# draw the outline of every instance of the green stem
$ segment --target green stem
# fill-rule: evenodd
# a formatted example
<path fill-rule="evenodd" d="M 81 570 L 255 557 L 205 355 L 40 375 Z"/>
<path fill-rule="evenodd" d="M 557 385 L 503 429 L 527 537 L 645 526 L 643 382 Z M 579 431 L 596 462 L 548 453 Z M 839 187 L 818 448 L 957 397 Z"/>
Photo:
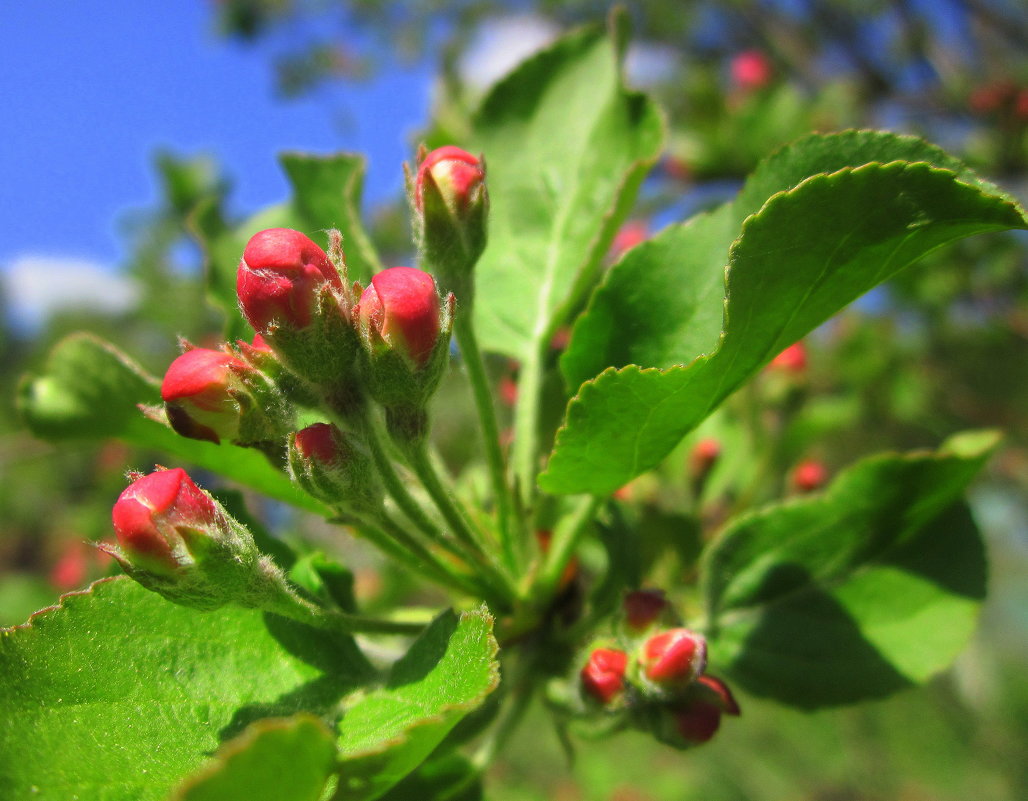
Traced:
<path fill-rule="evenodd" d="M 548 339 L 540 337 L 530 352 L 527 360 L 521 365 L 515 414 L 513 454 L 512 460 L 516 486 L 521 508 L 530 513 L 535 497 L 539 455 L 539 426 L 543 373 L 546 354 L 548 350 Z"/>
<path fill-rule="evenodd" d="M 496 504 L 499 529 L 506 562 L 511 570 L 517 571 L 519 566 L 517 546 L 513 538 L 519 534 L 511 530 L 512 501 L 506 479 L 506 466 L 501 447 L 499 429 L 490 385 L 469 314 L 457 314 L 454 324 L 454 332 L 469 378 L 478 415 Z"/>
<path fill-rule="evenodd" d="M 572 557 L 582 537 L 595 517 L 597 509 L 604 500 L 603 496 L 587 496 L 582 498 L 571 516 L 563 520 L 554 533 L 548 553 L 541 572 L 536 581 L 533 597 L 548 602 L 555 592 L 566 566 Z"/>
<path fill-rule="evenodd" d="M 497 723 L 485 741 L 471 758 L 472 765 L 478 773 L 484 772 L 506 744 L 521 722 L 530 705 L 533 696 L 532 685 L 523 683 L 516 688 L 510 705 L 505 711 L 504 715 Z"/>
<path fill-rule="evenodd" d="M 443 483 L 436 472 L 423 442 L 416 442 L 403 449 L 411 468 L 415 472 L 455 536 L 476 559 L 478 566 L 484 570 L 489 580 L 496 586 L 501 588 L 506 597 L 512 600 L 517 597 L 516 589 L 510 577 L 499 568 L 490 550 L 481 543 L 474 529 L 452 494 Z"/>
<path fill-rule="evenodd" d="M 262 559 L 258 566 L 258 578 L 252 591 L 252 605 L 264 611 L 326 630 L 344 634 L 367 633 L 396 634 L 416 634 L 424 630 L 424 624 L 377 619 L 323 608 L 301 597 L 289 584 L 282 572 L 269 560 Z"/>

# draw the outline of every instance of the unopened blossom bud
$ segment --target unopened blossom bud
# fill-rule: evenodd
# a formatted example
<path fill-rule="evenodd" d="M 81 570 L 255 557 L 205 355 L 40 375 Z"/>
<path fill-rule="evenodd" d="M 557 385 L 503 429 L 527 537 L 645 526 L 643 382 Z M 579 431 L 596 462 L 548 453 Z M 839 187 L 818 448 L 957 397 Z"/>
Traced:
<path fill-rule="evenodd" d="M 184 436 L 218 443 L 227 440 L 243 445 L 254 445 L 273 441 L 284 436 L 291 426 L 292 409 L 282 397 L 274 381 L 253 364 L 276 363 L 273 356 L 246 346 L 240 353 L 246 360 L 227 349 L 223 350 L 192 348 L 174 360 L 167 370 L 161 388 L 167 419 L 175 431 Z"/>
<path fill-rule="evenodd" d="M 694 481 L 706 478 L 714 467 L 721 455 L 721 444 L 717 439 L 709 437 L 698 441 L 690 453 L 689 460 L 689 474 Z"/>
<path fill-rule="evenodd" d="M 716 706 L 702 702 L 693 702 L 688 705 L 672 712 L 675 732 L 682 740 L 682 746 L 703 744 L 713 738 L 720 726 L 721 712 Z"/>
<path fill-rule="evenodd" d="M 632 634 L 642 634 L 664 616 L 670 606 L 664 591 L 655 589 L 637 590 L 628 593 L 625 597 L 623 604 L 625 628 Z"/>
<path fill-rule="evenodd" d="M 795 468 L 792 475 L 792 484 L 795 491 L 802 493 L 810 493 L 822 488 L 828 481 L 828 471 L 824 464 L 818 460 L 810 459 L 799 463 Z"/>
<path fill-rule="evenodd" d="M 276 228 L 262 231 L 254 235 L 247 244 L 237 272 L 237 292 L 242 313 L 257 332 L 265 336 L 275 325 L 302 329 L 310 325 L 320 294 L 325 287 L 343 288 L 340 277 L 324 251 L 305 234 L 291 229 Z"/>
<path fill-rule="evenodd" d="M 388 348 L 401 355 L 417 368 L 423 367 L 432 355 L 440 335 L 440 302 L 433 277 L 420 269 L 408 267 L 394 267 L 382 271 L 374 276 L 369 286 L 362 292 L 357 308 L 361 329 L 373 349 Z"/>
<path fill-rule="evenodd" d="M 262 348 L 255 344 L 243 349 L 255 356 L 268 346 L 290 371 L 323 391 L 334 392 L 342 381 L 352 383 L 354 364 L 359 342 L 351 322 L 352 296 L 334 264 L 343 265 L 341 247 L 334 248 L 336 262 L 302 232 L 278 228 L 258 232 L 248 242 L 237 272 L 237 290 L 241 312 L 261 337 Z M 338 232 L 329 232 L 334 242 L 339 239 Z"/>
<path fill-rule="evenodd" d="M 456 146 L 446 146 L 427 153 L 422 151 L 412 189 L 415 236 L 420 250 L 433 273 L 438 277 L 445 292 L 454 292 L 465 307 L 471 308 L 474 290 L 472 268 L 485 247 L 488 206 L 484 162 Z"/>
<path fill-rule="evenodd" d="M 246 596 L 251 574 L 259 556 L 251 535 L 190 479 L 184 470 L 176 468 L 138 477 L 119 497 L 112 510 L 112 519 L 119 547 L 108 550 L 121 564 L 127 573 L 146 587 L 178 603 L 201 609 L 212 609 Z"/>
<path fill-rule="evenodd" d="M 715 677 L 708 675 L 701 675 L 697 679 L 690 692 L 691 696 L 696 700 L 715 705 L 722 713 L 738 717 L 741 713 L 739 705 L 725 682 Z"/>
<path fill-rule="evenodd" d="M 289 444 L 289 468 L 294 480 L 308 493 L 340 511 L 358 515 L 377 512 L 381 505 L 382 493 L 371 457 L 353 435 L 347 434 L 334 425 L 317 422 L 292 435 Z"/>
<path fill-rule="evenodd" d="M 684 628 L 676 628 L 659 633 L 649 638 L 643 645 L 640 660 L 646 678 L 658 685 L 671 688 L 680 688 L 688 685 L 704 672 L 706 664 L 706 642 L 702 636 Z"/>
<path fill-rule="evenodd" d="M 747 50 L 736 55 L 731 62 L 730 68 L 733 84 L 745 91 L 751 91 L 763 88 L 773 79 L 773 67 L 768 57 L 762 52 L 758 50 Z"/>
<path fill-rule="evenodd" d="M 604 705 L 610 704 L 623 690 L 625 673 L 628 661 L 627 653 L 618 649 L 597 648 L 590 654 L 589 659 L 580 672 L 581 687 L 585 694 Z"/>
<path fill-rule="evenodd" d="M 770 363 L 769 369 L 793 375 L 800 375 L 805 372 L 807 365 L 807 356 L 806 349 L 802 342 L 796 342 L 778 354 Z"/>
<path fill-rule="evenodd" d="M 729 689 L 721 680 L 703 675 L 682 692 L 655 709 L 655 715 L 649 719 L 649 723 L 658 739 L 677 748 L 686 749 L 709 741 L 719 729 L 723 715 L 739 716 L 740 710 Z"/>
<path fill-rule="evenodd" d="M 187 351 L 173 361 L 165 374 L 161 389 L 162 398 L 165 402 L 168 419 L 174 429 L 183 436 L 219 443 L 222 439 L 235 440 L 238 436 L 242 412 L 239 397 L 245 390 L 240 375 L 253 369 L 240 359 L 226 352 L 200 348 L 195 348 Z"/>

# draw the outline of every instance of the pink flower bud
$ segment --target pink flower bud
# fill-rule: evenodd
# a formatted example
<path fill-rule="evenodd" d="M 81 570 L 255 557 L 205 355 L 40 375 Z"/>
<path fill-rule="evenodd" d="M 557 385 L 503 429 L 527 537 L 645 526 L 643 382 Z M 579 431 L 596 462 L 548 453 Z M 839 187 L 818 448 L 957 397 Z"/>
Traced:
<path fill-rule="evenodd" d="M 621 650 L 600 648 L 592 652 L 587 663 L 580 672 L 580 678 L 583 690 L 586 694 L 605 705 L 609 704 L 623 689 L 625 672 L 627 667 L 627 654 Z"/>
<path fill-rule="evenodd" d="M 446 146 L 432 151 L 426 155 L 419 165 L 415 182 L 415 207 L 419 212 L 424 210 L 424 186 L 426 182 L 426 176 L 430 176 L 445 204 L 455 216 L 462 216 L 476 200 L 476 194 L 480 195 L 485 179 L 485 172 L 479 159 L 467 152 L 455 146 Z"/>
<path fill-rule="evenodd" d="M 686 742 L 682 745 L 698 745 L 709 741 L 719 729 L 721 716 L 721 711 L 715 705 L 696 701 L 673 713 L 676 733 Z"/>
<path fill-rule="evenodd" d="M 698 677 L 694 686 L 693 697 L 697 699 L 716 706 L 723 713 L 738 717 L 741 713 L 739 706 L 727 685 L 720 679 L 707 675 L 703 675 Z"/>
<path fill-rule="evenodd" d="M 721 444 L 716 438 L 704 438 L 697 442 L 690 453 L 689 462 L 689 472 L 691 477 L 695 479 L 701 479 L 706 477 L 714 467 L 721 455 Z"/>
<path fill-rule="evenodd" d="M 773 74 L 772 64 L 766 55 L 758 50 L 747 50 L 738 54 L 732 59 L 730 68 L 733 83 L 741 89 L 748 91 L 756 90 L 764 87 L 771 81 Z"/>
<path fill-rule="evenodd" d="M 239 376 L 252 369 L 243 361 L 224 351 L 194 348 L 175 359 L 166 372 L 161 389 L 162 398 L 165 402 L 169 421 L 174 429 L 183 436 L 220 443 L 221 439 L 233 440 L 238 436 L 241 412 L 239 403 L 235 395 L 243 388 Z"/>
<path fill-rule="evenodd" d="M 663 590 L 651 589 L 653 590 L 638 590 L 628 593 L 624 600 L 623 605 L 625 616 L 625 624 L 631 633 L 641 634 L 656 622 L 668 608 L 669 604 Z"/>
<path fill-rule="evenodd" d="M 816 460 L 807 460 L 798 464 L 793 472 L 792 479 L 793 488 L 798 492 L 805 493 L 816 491 L 826 484 L 828 477 L 828 473 L 824 464 Z"/>
<path fill-rule="evenodd" d="M 183 552 L 183 534 L 190 536 L 204 532 L 216 526 L 219 520 L 219 512 L 212 499 L 192 482 L 184 470 L 177 468 L 169 470 L 160 470 L 136 479 L 119 497 L 112 510 L 112 520 L 124 560 L 134 566 L 158 575 L 172 574 L 180 568 Z"/>
<path fill-rule="evenodd" d="M 292 435 L 289 442 L 288 461 L 290 472 L 295 482 L 308 493 L 342 512 L 361 514 L 378 510 L 381 504 L 381 491 L 377 473 L 368 454 L 363 450 L 355 437 L 328 423 L 316 423 Z"/>
<path fill-rule="evenodd" d="M 648 223 L 644 220 L 633 220 L 625 223 L 617 232 L 611 245 L 611 255 L 616 257 L 646 240 L 649 233 Z"/>
<path fill-rule="evenodd" d="M 371 284 L 363 290 L 356 311 L 362 331 L 374 349 L 382 347 L 398 352 L 419 367 L 425 366 L 431 356 L 440 335 L 440 302 L 433 277 L 420 269 L 408 267 L 393 267 L 380 272 L 372 278 Z"/>
<path fill-rule="evenodd" d="M 703 637 L 687 629 L 678 628 L 662 632 L 648 639 L 643 647 L 641 661 L 646 677 L 659 685 L 682 686 L 690 684 L 704 671 L 706 663 L 706 644 Z"/>
<path fill-rule="evenodd" d="M 769 365 L 771 369 L 797 375 L 801 374 L 806 370 L 807 364 L 807 356 L 805 347 L 801 342 L 797 342 L 785 349 L 774 358 Z"/>
<path fill-rule="evenodd" d="M 315 305 L 320 292 L 325 286 L 342 290 L 341 279 L 324 251 L 303 233 L 291 229 L 277 228 L 262 231 L 254 235 L 247 244 L 237 272 L 237 291 L 241 312 L 257 333 L 267 333 L 273 325 L 286 325 L 300 330 L 310 325 Z"/>

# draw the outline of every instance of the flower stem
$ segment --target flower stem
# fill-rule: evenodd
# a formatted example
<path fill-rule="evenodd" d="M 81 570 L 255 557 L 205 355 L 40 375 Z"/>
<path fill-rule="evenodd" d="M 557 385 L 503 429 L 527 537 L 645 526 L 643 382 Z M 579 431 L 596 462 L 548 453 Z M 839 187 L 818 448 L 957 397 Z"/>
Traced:
<path fill-rule="evenodd" d="M 506 478 L 506 466 L 500 443 L 499 429 L 491 389 L 485 369 L 484 363 L 468 313 L 458 314 L 454 322 L 454 332 L 468 375 L 482 431 L 483 441 L 497 509 L 498 523 L 505 559 L 509 568 L 514 571 L 519 569 L 518 550 L 514 539 L 519 533 L 511 529 L 512 500 Z"/>
<path fill-rule="evenodd" d="M 581 498 L 572 515 L 564 519 L 554 533 L 543 568 L 536 581 L 533 597 L 549 600 L 556 590 L 566 566 L 572 557 L 581 539 L 594 519 L 597 511 L 603 500 L 603 496 L 586 496 Z"/>

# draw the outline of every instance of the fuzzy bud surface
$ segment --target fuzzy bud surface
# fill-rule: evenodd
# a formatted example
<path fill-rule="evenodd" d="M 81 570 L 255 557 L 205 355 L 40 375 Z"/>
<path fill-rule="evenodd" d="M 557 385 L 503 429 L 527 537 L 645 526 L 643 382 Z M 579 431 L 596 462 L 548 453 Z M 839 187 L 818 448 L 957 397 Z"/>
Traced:
<path fill-rule="evenodd" d="M 624 678 L 628 660 L 627 653 L 616 649 L 598 648 L 591 653 L 588 661 L 580 672 L 581 685 L 586 694 L 604 705 L 611 703 L 624 687 Z"/>
<path fill-rule="evenodd" d="M 677 628 L 661 632 L 649 638 L 642 647 L 641 661 L 645 675 L 651 681 L 661 686 L 678 687 L 686 686 L 696 680 L 704 671 L 706 664 L 706 643 L 702 636 L 684 628 Z"/>

